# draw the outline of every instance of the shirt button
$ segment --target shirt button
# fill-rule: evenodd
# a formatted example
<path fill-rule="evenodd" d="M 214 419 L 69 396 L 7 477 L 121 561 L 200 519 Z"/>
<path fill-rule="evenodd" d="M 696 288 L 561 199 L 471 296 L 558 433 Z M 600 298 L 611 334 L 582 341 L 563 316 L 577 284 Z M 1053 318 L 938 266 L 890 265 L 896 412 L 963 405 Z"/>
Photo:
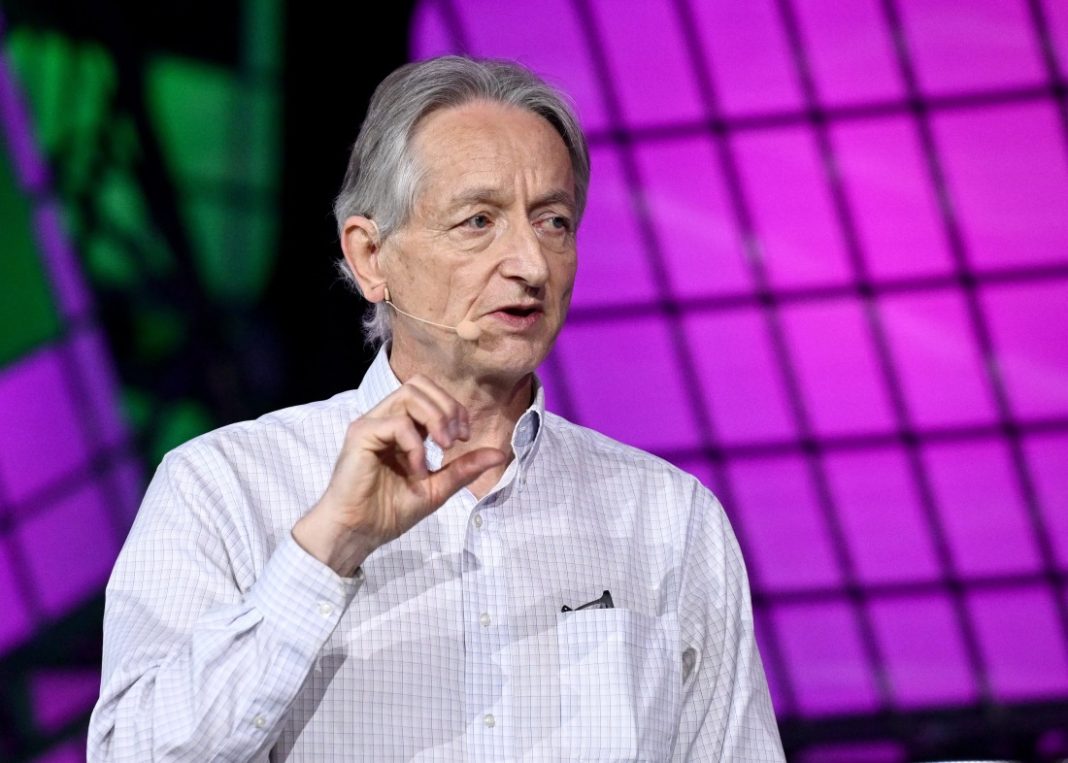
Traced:
<path fill-rule="evenodd" d="M 323 601 L 318 602 L 318 611 L 322 616 L 327 617 L 331 615 L 333 611 L 333 606 L 329 602 Z"/>
<path fill-rule="evenodd" d="M 495 725 L 495 717 L 491 714 L 486 714 L 483 719 L 484 725 L 488 728 L 493 728 Z"/>
<path fill-rule="evenodd" d="M 481 626 L 486 627 L 491 624 L 491 616 L 487 613 L 481 613 L 479 620 Z"/>
<path fill-rule="evenodd" d="M 476 528 L 481 528 L 483 523 L 482 518 L 480 514 L 475 514 L 473 518 L 473 522 Z"/>
<path fill-rule="evenodd" d="M 253 724 L 256 728 L 261 729 L 266 726 L 266 718 L 262 715 L 257 715 L 253 720 Z"/>

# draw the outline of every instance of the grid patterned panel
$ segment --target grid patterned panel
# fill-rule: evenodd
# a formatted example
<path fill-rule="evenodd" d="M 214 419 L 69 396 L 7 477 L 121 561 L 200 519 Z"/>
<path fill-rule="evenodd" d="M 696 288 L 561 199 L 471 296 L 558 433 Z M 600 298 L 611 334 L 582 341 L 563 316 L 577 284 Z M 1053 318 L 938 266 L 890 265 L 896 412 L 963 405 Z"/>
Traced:
<path fill-rule="evenodd" d="M 544 370 L 551 408 L 667 458 L 702 477 L 723 499 L 748 556 L 764 660 L 787 742 L 805 760 L 902 760 L 907 723 L 866 745 L 819 744 L 790 722 L 825 723 L 829 738 L 857 736 L 836 721 L 1068 699 L 1068 312 L 1068 10 L 1054 0 L 663 0 L 555 0 L 551 9 L 483 0 L 425 0 L 417 6 L 411 34 L 414 59 L 449 52 L 519 58 L 570 92 L 590 135 L 594 168 L 572 316 Z"/>
<path fill-rule="evenodd" d="M 82 28 L 63 17 L 34 16 L 12 22 L 3 47 L 24 92 L 37 139 L 53 173 L 64 224 L 78 250 L 110 336 L 117 347 L 124 410 L 151 463 L 169 449 L 223 421 L 240 420 L 270 407 L 263 390 L 274 382 L 248 383 L 247 376 L 270 381 L 278 374 L 245 370 L 271 351 L 261 316 L 255 314 L 274 266 L 278 242 L 280 64 L 281 4 L 275 0 L 248 0 L 197 19 L 194 6 L 173 9 L 177 48 L 162 26 L 142 30 L 132 9 L 125 25 L 89 22 Z M 217 45 L 205 53 L 183 31 L 210 23 Z M 196 51 L 183 56 L 182 43 Z"/>
<path fill-rule="evenodd" d="M 0 36 L 3 133 L 0 137 L 0 224 L 5 246 L 0 262 L 0 606 L 0 760 L 28 760 L 45 750 L 48 761 L 84 759 L 84 726 L 99 688 L 99 631 L 103 586 L 142 494 L 141 459 L 153 463 L 168 449 L 224 420 L 236 420 L 266 407 L 234 367 L 254 365 L 262 344 L 249 339 L 251 317 L 272 269 L 278 236 L 280 50 L 282 5 L 274 0 L 250 0 L 194 20 L 187 9 L 175 9 L 174 23 L 208 25 L 221 44 L 186 55 L 181 36 L 138 27 L 135 9 L 50 16 L 48 9 L 15 8 Z M 106 325 L 124 383 L 119 386 L 102 331 Z M 79 265 L 96 294 L 91 301 Z"/>
<path fill-rule="evenodd" d="M 49 177 L 35 145 L 20 95 L 6 63 L 0 59 L 0 223 L 5 235 L 0 280 L 0 334 L 4 337 L 0 367 L 0 602 L 0 662 L 5 678 L 0 709 L 0 758 L 13 759 L 18 749 L 74 737 L 65 747 L 55 749 L 53 760 L 77 760 L 80 753 L 79 728 L 95 700 L 99 685 L 98 664 L 78 665 L 78 654 L 62 654 L 60 641 L 38 651 L 32 639 L 69 621 L 84 629 L 76 614 L 100 594 L 137 504 L 141 487 L 140 464 L 118 414 L 116 385 L 97 321 L 62 231 Z M 0 43 L 5 33 L 0 19 Z"/>

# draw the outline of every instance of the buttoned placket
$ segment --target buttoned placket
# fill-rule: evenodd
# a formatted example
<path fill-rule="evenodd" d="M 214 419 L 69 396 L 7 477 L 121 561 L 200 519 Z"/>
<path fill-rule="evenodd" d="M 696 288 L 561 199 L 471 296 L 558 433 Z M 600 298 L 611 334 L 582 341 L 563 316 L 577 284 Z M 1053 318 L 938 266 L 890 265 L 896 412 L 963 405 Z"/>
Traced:
<path fill-rule="evenodd" d="M 466 695 L 469 727 L 468 748 L 469 759 L 482 761 L 506 759 L 509 755 L 514 731 L 509 726 L 505 681 L 513 667 L 506 663 L 511 636 L 505 609 L 508 593 L 507 555 L 500 527 L 514 508 L 507 505 L 522 492 L 523 476 L 538 426 L 534 414 L 528 412 L 519 421 L 512 438 L 513 458 L 500 481 L 493 491 L 476 502 L 470 491 L 463 491 L 472 506 L 465 539 L 462 574 L 464 607 L 466 670 Z"/>
<path fill-rule="evenodd" d="M 507 725 L 504 685 L 509 666 L 502 664 L 508 642 L 508 626 L 503 607 L 507 593 L 506 573 L 502 567 L 506 560 L 499 527 L 502 513 L 498 510 L 505 491 L 499 488 L 478 501 L 468 491 L 464 491 L 470 510 L 464 545 L 462 576 L 465 642 L 465 685 L 467 714 L 469 727 L 468 746 L 469 759 L 481 761 L 504 759 L 508 757 L 510 732 Z"/>
<path fill-rule="evenodd" d="M 535 414 L 529 411 L 517 423 L 511 442 L 514 456 L 497 486 L 479 501 L 467 488 L 460 491 L 449 501 L 458 504 L 460 515 L 468 517 L 464 534 L 461 573 L 465 659 L 465 713 L 467 720 L 466 750 L 468 759 L 474 761 L 502 760 L 509 757 L 513 734 L 508 724 L 504 684 L 512 666 L 505 664 L 511 636 L 505 610 L 508 595 L 507 556 L 499 526 L 509 511 L 508 501 L 521 493 L 526 464 L 531 457 L 540 422 Z M 428 469 L 440 469 L 445 453 L 428 437 L 425 443 Z"/>
<path fill-rule="evenodd" d="M 456 493 L 440 511 L 456 518 L 467 518 L 458 538 L 462 545 L 461 562 L 462 620 L 465 659 L 464 682 L 464 711 L 467 728 L 465 743 L 467 760 L 487 761 L 507 758 L 508 743 L 503 711 L 504 672 L 498 663 L 502 645 L 508 643 L 496 613 L 505 588 L 500 569 L 502 552 L 499 535 L 494 532 L 492 513 L 500 495 L 500 486 L 480 501 L 466 488 Z M 431 470 L 439 470 L 445 457 L 442 450 L 429 436 L 424 443 L 427 467 Z M 500 484 L 505 483 L 514 471 L 514 460 Z"/>

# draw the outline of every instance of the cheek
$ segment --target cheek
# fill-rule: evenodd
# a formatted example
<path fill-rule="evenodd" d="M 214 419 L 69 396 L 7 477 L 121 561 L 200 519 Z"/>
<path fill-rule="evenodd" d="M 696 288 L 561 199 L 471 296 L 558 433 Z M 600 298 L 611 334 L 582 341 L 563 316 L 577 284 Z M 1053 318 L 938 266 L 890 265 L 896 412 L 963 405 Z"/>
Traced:
<path fill-rule="evenodd" d="M 472 261 L 463 265 L 454 267 L 447 273 L 442 273 L 440 283 L 448 283 L 449 300 L 464 308 L 468 308 L 477 301 L 494 277 L 494 268 L 488 264 L 476 261 Z"/>
<path fill-rule="evenodd" d="M 552 276 L 555 282 L 569 292 L 576 276 L 577 270 L 577 257 L 575 252 L 572 251 L 568 253 L 559 255 L 554 261 Z"/>

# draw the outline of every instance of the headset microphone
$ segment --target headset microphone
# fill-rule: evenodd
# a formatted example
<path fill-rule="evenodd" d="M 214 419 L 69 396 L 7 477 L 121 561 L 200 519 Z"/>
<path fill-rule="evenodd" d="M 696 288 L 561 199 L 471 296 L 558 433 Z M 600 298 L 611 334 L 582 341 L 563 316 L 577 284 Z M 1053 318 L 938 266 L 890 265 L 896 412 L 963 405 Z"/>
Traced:
<path fill-rule="evenodd" d="M 456 326 L 452 326 L 431 321 L 412 314 L 398 307 L 390 298 L 388 289 L 385 289 L 384 300 L 393 309 L 397 312 L 418 321 L 454 332 L 461 339 L 465 341 L 477 341 L 480 337 L 482 333 L 482 329 L 473 321 L 466 319 L 459 322 Z"/>
<path fill-rule="evenodd" d="M 477 341 L 480 337 L 482 333 L 482 329 L 473 321 L 466 319 L 457 324 L 455 330 L 459 338 L 466 341 L 473 342 Z"/>

